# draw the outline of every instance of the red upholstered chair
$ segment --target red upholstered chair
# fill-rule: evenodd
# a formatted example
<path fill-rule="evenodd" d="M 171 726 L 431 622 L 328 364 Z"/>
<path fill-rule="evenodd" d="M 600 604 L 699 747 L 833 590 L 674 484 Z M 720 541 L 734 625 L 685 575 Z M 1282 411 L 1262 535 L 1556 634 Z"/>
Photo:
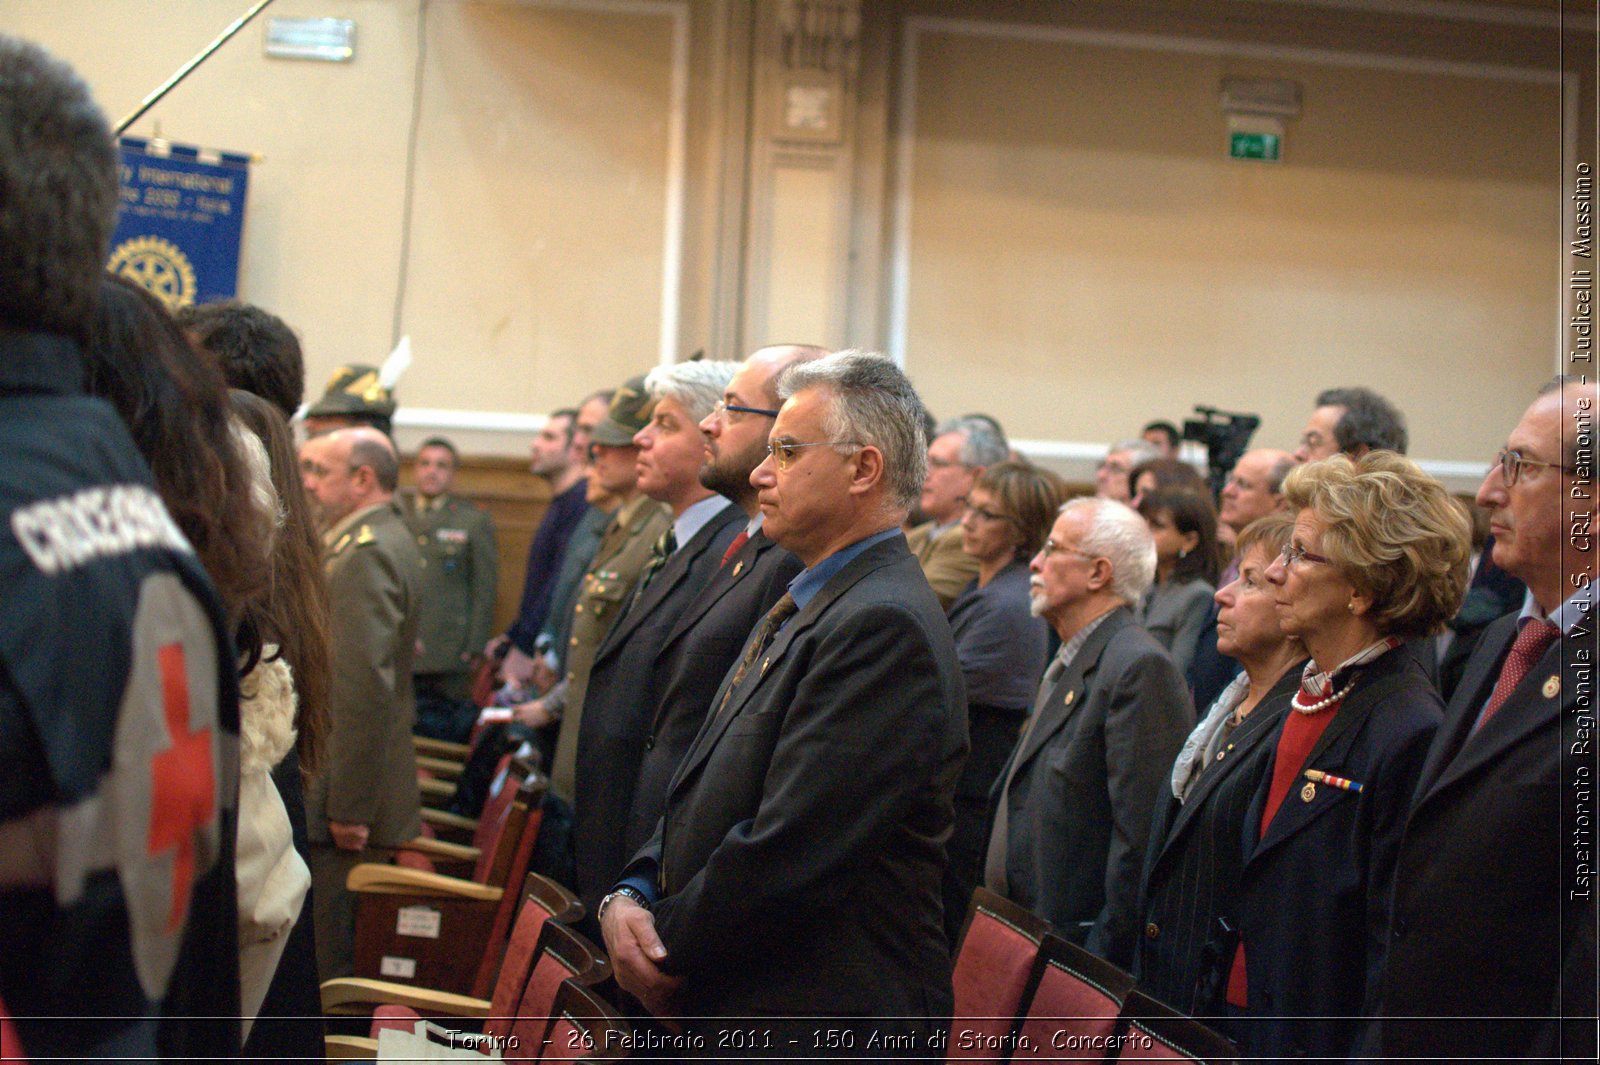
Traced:
<path fill-rule="evenodd" d="M 507 822 L 518 791 L 524 781 L 538 772 L 530 761 L 515 759 L 508 752 L 498 762 L 489 794 L 477 821 L 440 810 L 423 807 L 421 835 L 396 852 L 394 862 L 405 867 L 478 879 L 483 872 L 477 868 Z"/>
<path fill-rule="evenodd" d="M 551 1018 L 541 1040 L 539 1062 L 577 1062 L 609 1063 L 624 1060 L 629 1052 L 627 1037 L 629 1029 L 609 1006 L 586 987 L 571 980 L 562 983 L 553 1002 Z"/>
<path fill-rule="evenodd" d="M 536 774 L 523 781 L 497 830 L 481 853 L 472 879 L 455 878 L 389 864 L 368 863 L 356 866 L 347 876 L 347 885 L 357 896 L 355 976 L 372 979 L 392 980 L 483 999 L 491 992 L 509 934 L 512 918 L 539 829 L 546 778 Z"/>
<path fill-rule="evenodd" d="M 337 1015 L 371 1013 L 373 1020 L 368 1037 L 328 1037 L 330 1058 L 340 1049 L 344 1058 L 363 1048 L 375 1052 L 375 1042 L 380 1028 L 397 1026 L 410 1030 L 421 1016 L 446 1016 L 482 1021 L 481 1032 L 496 1037 L 509 1035 L 515 1012 L 525 990 L 546 923 L 566 924 L 582 918 L 583 906 L 567 889 L 539 875 L 529 873 L 525 882 L 522 906 L 517 916 L 490 1001 L 379 980 L 344 978 L 327 981 L 322 988 L 324 1012 Z M 474 1024 L 463 1027 L 481 1030 Z"/>
<path fill-rule="evenodd" d="M 1024 995 L 1024 1008 L 1010 1060 L 1101 1061 L 1112 1056 L 1113 1036 L 1118 1026 L 1122 1005 L 1135 984 L 1132 977 L 1109 962 L 1051 933 L 1043 938 Z"/>
<path fill-rule="evenodd" d="M 0 1059 L 9 1062 L 26 1062 L 22 1048 L 13 1023 L 2 1002 L 0 1002 Z"/>
<path fill-rule="evenodd" d="M 975 1058 L 993 1060 L 1012 1033 L 1041 941 L 1051 929 L 1045 920 L 981 886 L 974 894 L 953 966 L 954 1007 L 948 1055 L 951 1060 Z"/>
<path fill-rule="evenodd" d="M 1203 1063 L 1207 1065 L 1232 1065 L 1240 1060 L 1238 1052 L 1230 1040 L 1199 1022 L 1138 991 L 1132 991 L 1123 1003 L 1119 1061 L 1165 1061 Z"/>
<path fill-rule="evenodd" d="M 504 1051 L 505 1060 L 538 1061 L 546 1049 L 541 1041 L 546 1038 L 552 1017 L 557 1015 L 556 1003 L 563 984 L 571 982 L 589 987 L 599 984 L 610 976 L 610 966 L 601 950 L 580 934 L 563 925 L 551 922 L 542 931 L 528 978 L 507 1032 L 516 1039 L 517 1048 Z"/>

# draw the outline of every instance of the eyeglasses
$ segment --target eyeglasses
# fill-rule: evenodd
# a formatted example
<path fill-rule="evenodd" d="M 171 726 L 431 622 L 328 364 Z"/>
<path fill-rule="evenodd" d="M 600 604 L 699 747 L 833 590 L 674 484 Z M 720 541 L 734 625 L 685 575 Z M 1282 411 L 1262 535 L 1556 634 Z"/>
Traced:
<path fill-rule="evenodd" d="M 775 418 L 780 414 L 778 410 L 730 404 L 723 400 L 719 400 L 713 408 L 711 413 L 713 417 L 725 418 L 729 414 L 749 414 Z M 730 418 L 726 419 L 730 421 L 737 420 Z"/>
<path fill-rule="evenodd" d="M 1042 546 L 1040 553 L 1047 559 L 1057 553 L 1072 554 L 1087 560 L 1091 560 L 1100 557 L 1075 547 L 1059 544 L 1052 539 L 1047 539 Z"/>
<path fill-rule="evenodd" d="M 1283 560 L 1285 568 L 1291 567 L 1302 560 L 1308 562 L 1318 564 L 1332 564 L 1332 560 L 1324 556 L 1310 552 L 1301 547 L 1292 544 L 1284 548 L 1280 556 Z"/>
<path fill-rule="evenodd" d="M 808 443 L 770 442 L 766 450 L 769 456 L 773 458 L 779 471 L 787 471 L 799 449 L 822 446 L 858 448 L 862 445 L 848 441 L 821 441 Z"/>
<path fill-rule="evenodd" d="M 964 514 L 970 514 L 988 522 L 1003 521 L 1014 521 L 1009 515 L 996 512 L 975 505 L 969 502 L 968 497 L 962 496 L 956 501 L 962 509 Z"/>
<path fill-rule="evenodd" d="M 1532 467 L 1553 468 L 1569 474 L 1576 472 L 1576 467 L 1524 458 L 1518 450 L 1503 448 L 1498 454 L 1496 462 L 1502 474 L 1506 486 L 1510 487 L 1516 484 L 1524 467 Z"/>
<path fill-rule="evenodd" d="M 1302 447 L 1309 451 L 1315 451 L 1322 447 L 1327 440 L 1319 431 L 1308 431 L 1301 436 L 1300 443 Z"/>

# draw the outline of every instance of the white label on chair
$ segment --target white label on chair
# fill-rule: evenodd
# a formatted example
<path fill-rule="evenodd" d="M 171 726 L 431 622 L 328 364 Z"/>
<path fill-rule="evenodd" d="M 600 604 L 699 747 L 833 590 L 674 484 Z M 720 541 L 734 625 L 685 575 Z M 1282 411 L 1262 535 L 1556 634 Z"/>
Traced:
<path fill-rule="evenodd" d="M 427 906 L 408 906 L 398 910 L 397 935 L 435 939 L 439 938 L 441 927 L 441 911 Z"/>
<path fill-rule="evenodd" d="M 390 956 L 384 956 L 380 963 L 380 976 L 404 979 L 410 979 L 415 977 L 416 969 L 416 963 L 415 959 Z"/>

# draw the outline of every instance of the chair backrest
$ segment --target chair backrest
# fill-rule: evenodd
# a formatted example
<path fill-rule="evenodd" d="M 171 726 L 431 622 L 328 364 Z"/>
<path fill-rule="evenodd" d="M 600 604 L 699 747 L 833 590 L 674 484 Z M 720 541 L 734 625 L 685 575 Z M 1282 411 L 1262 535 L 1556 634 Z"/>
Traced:
<path fill-rule="evenodd" d="M 1051 929 L 1047 921 L 981 886 L 974 893 L 955 959 L 953 976 L 954 1008 L 948 1058 L 993 1058 L 993 1047 L 1011 1035 L 1041 941 Z"/>
<path fill-rule="evenodd" d="M 577 920 L 583 911 L 582 904 L 565 888 L 535 873 L 528 873 L 522 894 L 523 902 L 514 923 L 495 983 L 490 1014 L 483 1029 L 487 1035 L 501 1036 L 508 1035 L 512 1017 L 525 989 L 545 922 L 554 920 L 565 924 Z"/>
<path fill-rule="evenodd" d="M 572 980 L 564 981 L 556 995 L 548 1025 L 541 1040 L 541 1056 L 536 1060 L 548 1062 L 583 1062 L 606 1063 L 620 1061 L 629 1055 L 629 1028 L 607 1004 L 586 987 Z"/>
<path fill-rule="evenodd" d="M 17 1035 L 13 1022 L 4 1007 L 4 1003 L 0 1001 L 0 1058 L 8 1062 L 13 1061 L 25 1061 L 20 1040 Z"/>
<path fill-rule="evenodd" d="M 1134 985 L 1134 978 L 1114 965 L 1053 933 L 1044 936 L 1023 996 L 1023 1013 L 1016 1032 L 1011 1060 L 1100 1061 L 1110 1056 L 1123 1004 Z"/>
<path fill-rule="evenodd" d="M 473 878 L 483 883 L 488 875 L 494 849 L 504 831 L 519 790 L 530 774 L 526 766 L 520 763 L 513 765 L 513 755 L 506 753 L 497 764 L 494 781 L 479 817 L 472 843 L 481 852 Z"/>
<path fill-rule="evenodd" d="M 489 946 L 475 975 L 471 993 L 477 997 L 486 997 L 495 984 L 496 976 L 501 967 L 502 953 L 509 937 L 513 916 L 522 897 L 514 886 L 523 884 L 542 821 L 542 803 L 549 779 L 535 772 L 528 776 L 519 787 L 511 818 L 516 824 L 514 832 L 509 824 L 505 839 L 497 848 L 485 882 L 506 887 L 495 910 L 487 942 Z"/>
<path fill-rule="evenodd" d="M 1207 1065 L 1232 1065 L 1240 1060 L 1239 1052 L 1228 1039 L 1201 1023 L 1139 991 L 1133 991 L 1126 997 L 1122 1012 L 1122 1029 L 1118 1043 L 1122 1060 L 1192 1062 Z"/>
<path fill-rule="evenodd" d="M 540 1042 L 545 1036 L 563 982 L 574 981 L 586 985 L 598 984 L 610 975 L 610 967 L 602 952 L 586 938 L 559 922 L 546 920 L 542 928 L 527 980 L 506 1034 L 517 1036 L 517 1055 L 523 1060 L 537 1060 L 541 1052 Z M 505 1059 L 513 1060 L 509 1049 Z"/>

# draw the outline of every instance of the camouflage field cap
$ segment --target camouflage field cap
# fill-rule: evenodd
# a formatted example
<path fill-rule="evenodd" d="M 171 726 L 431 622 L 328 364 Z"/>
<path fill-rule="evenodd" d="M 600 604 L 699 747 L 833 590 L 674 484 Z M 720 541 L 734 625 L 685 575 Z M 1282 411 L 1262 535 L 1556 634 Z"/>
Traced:
<path fill-rule="evenodd" d="M 308 417 L 324 417 L 344 415 L 370 415 L 388 418 L 394 414 L 396 404 L 391 391 L 379 385 L 379 368 L 363 364 L 347 364 L 338 368 L 329 380 L 325 393 L 307 412 Z"/>
<path fill-rule="evenodd" d="M 606 416 L 594 428 L 591 437 L 593 443 L 610 446 L 631 446 L 635 434 L 647 425 L 653 412 L 654 402 L 645 388 L 645 376 L 639 375 L 631 378 L 616 390 Z"/>

